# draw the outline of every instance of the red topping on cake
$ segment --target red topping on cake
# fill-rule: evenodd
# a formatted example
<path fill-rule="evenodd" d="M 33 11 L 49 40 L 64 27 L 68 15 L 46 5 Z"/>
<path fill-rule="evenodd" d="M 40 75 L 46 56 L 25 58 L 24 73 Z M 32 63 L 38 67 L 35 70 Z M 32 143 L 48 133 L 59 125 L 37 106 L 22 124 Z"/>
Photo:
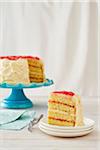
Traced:
<path fill-rule="evenodd" d="M 40 58 L 39 57 L 27 56 L 1 56 L 0 59 L 7 59 L 12 60 L 16 60 L 20 58 L 25 59 L 35 59 L 40 60 Z"/>
<path fill-rule="evenodd" d="M 75 95 L 75 93 L 66 91 L 56 91 L 52 93 L 54 93 L 63 94 L 73 96 Z"/>
<path fill-rule="evenodd" d="M 40 60 L 40 58 L 39 57 L 27 56 L 20 56 L 20 58 L 31 59 L 35 59 Z"/>
<path fill-rule="evenodd" d="M 20 58 L 20 56 L 1 56 L 0 59 L 7 59 L 12 60 L 16 60 Z"/>
<path fill-rule="evenodd" d="M 76 106 L 72 106 L 68 104 L 67 104 L 57 101 L 53 100 L 49 100 L 49 103 L 52 103 L 64 105 L 70 107 L 74 108 Z"/>
<path fill-rule="evenodd" d="M 60 121 L 64 121 L 72 123 L 75 123 L 75 121 L 71 121 L 59 118 L 51 117 L 50 116 L 47 118 Z"/>

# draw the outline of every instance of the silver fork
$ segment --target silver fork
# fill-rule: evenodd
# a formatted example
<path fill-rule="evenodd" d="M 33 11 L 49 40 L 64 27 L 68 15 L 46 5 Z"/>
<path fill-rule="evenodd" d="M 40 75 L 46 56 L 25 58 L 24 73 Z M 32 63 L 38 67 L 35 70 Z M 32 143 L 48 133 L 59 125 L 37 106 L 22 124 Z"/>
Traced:
<path fill-rule="evenodd" d="M 43 114 L 42 114 L 38 117 L 40 118 L 35 118 L 29 123 L 28 127 L 28 131 L 32 132 L 33 126 L 37 124 L 38 124 L 39 121 L 43 118 Z"/>

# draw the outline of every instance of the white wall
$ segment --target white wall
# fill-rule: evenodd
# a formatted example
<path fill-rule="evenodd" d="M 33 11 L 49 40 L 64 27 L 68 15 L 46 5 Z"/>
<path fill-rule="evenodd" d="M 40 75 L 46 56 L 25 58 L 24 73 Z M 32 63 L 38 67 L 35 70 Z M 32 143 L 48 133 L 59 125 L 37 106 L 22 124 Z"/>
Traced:
<path fill-rule="evenodd" d="M 46 95 L 52 90 L 73 90 L 81 95 L 92 96 L 98 96 L 98 81 L 97 76 L 98 72 L 97 63 L 97 34 L 98 30 L 97 23 L 98 25 L 97 19 L 98 15 L 97 8 L 97 3 L 93 2 L 67 2 L 63 3 L 37 2 L 30 3 L 32 2 L 9 3 L 0 3 L 0 55 L 32 55 L 39 56 L 43 59 L 45 64 L 46 76 L 54 80 L 55 85 L 49 88 L 38 89 L 34 90 L 34 89 L 27 91 L 35 94 Z M 2 92 L 6 89 L 0 90 Z"/>

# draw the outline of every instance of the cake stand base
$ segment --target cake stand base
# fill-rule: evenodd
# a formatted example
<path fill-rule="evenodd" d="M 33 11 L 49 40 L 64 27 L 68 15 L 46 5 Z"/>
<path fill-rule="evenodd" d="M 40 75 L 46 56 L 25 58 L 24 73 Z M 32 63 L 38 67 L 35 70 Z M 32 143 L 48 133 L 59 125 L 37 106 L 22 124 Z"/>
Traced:
<path fill-rule="evenodd" d="M 5 98 L 1 103 L 1 107 L 8 108 L 17 109 L 21 108 L 19 109 L 29 108 L 33 107 L 33 103 L 25 96 L 23 89 L 15 89 L 13 88 L 9 97 Z"/>
<path fill-rule="evenodd" d="M 14 109 L 18 109 L 21 108 L 19 109 L 29 108 L 33 107 L 33 103 L 25 96 L 23 89 L 26 88 L 24 89 L 28 88 L 26 89 L 30 88 L 28 89 L 33 88 L 33 89 L 36 88 L 45 87 L 49 86 L 53 84 L 53 80 L 47 79 L 46 80 L 46 81 L 42 83 L 33 83 L 35 82 L 28 84 L 30 85 L 25 85 L 20 83 L 15 85 L 11 84 L 4 83 L 0 84 L 0 88 L 5 88 L 12 89 L 10 96 L 6 98 L 2 101 L 0 105 L 1 105 L 1 107 Z"/>

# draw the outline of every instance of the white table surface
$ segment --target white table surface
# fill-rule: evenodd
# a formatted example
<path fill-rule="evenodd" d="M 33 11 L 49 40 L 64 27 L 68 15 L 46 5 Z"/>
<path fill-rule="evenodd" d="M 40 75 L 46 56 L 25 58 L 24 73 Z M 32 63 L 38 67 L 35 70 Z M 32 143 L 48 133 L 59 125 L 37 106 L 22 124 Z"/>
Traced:
<path fill-rule="evenodd" d="M 29 132 L 26 128 L 20 131 L 6 131 L 0 130 L 0 150 L 99 150 L 100 148 L 100 130 L 98 127 L 98 122 L 100 118 L 99 108 L 98 103 L 98 98 L 88 97 L 90 98 L 83 97 L 82 100 L 84 108 L 84 116 L 92 119 L 96 121 L 96 125 L 95 129 L 92 133 L 82 137 L 72 138 L 62 138 L 50 136 L 43 133 L 39 130 L 38 125 L 35 126 L 32 133 Z M 42 113 L 46 115 L 47 111 L 47 97 L 34 97 L 34 99 L 31 95 L 30 98 L 34 100 L 34 104 L 35 104 L 33 109 L 36 110 L 37 114 L 37 116 Z"/>

